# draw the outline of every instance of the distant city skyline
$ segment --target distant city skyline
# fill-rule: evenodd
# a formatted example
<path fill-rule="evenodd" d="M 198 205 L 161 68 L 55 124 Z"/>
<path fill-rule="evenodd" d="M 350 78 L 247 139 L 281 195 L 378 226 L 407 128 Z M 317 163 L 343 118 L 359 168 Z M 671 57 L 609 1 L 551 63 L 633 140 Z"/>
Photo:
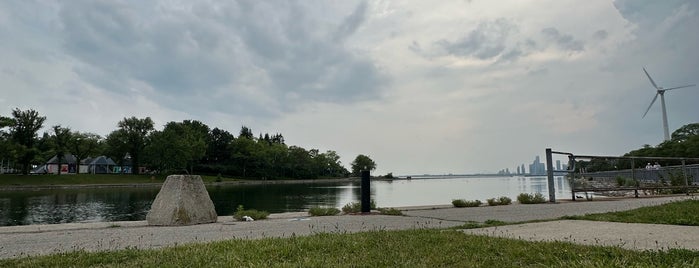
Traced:
<path fill-rule="evenodd" d="M 497 172 L 497 174 L 510 175 L 508 174 L 525 175 L 545 175 L 547 170 L 545 163 L 542 163 L 539 155 L 537 155 L 529 166 L 528 173 L 526 167 L 525 169 L 525 164 L 518 165 L 515 169 L 517 173 L 511 173 L 509 168 L 503 169 Z M 560 160 L 555 160 L 555 170 L 567 170 L 568 164 L 562 164 Z"/>

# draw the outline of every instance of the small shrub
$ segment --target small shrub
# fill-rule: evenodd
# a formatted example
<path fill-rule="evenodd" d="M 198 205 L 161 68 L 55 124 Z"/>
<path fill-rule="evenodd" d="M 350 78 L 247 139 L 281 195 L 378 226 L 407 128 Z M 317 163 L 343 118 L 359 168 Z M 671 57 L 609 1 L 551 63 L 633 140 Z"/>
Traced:
<path fill-rule="evenodd" d="M 244 216 L 248 216 L 255 220 L 257 220 L 266 219 L 269 215 L 270 213 L 266 211 L 260 211 L 252 209 L 248 210 L 244 209 L 243 205 L 239 205 L 237 208 L 235 215 L 234 213 L 234 218 L 240 221 L 244 220 L 243 218 Z"/>
<path fill-rule="evenodd" d="M 400 210 L 393 208 L 380 208 L 378 209 L 381 214 L 385 215 L 402 216 L 403 214 Z"/>
<path fill-rule="evenodd" d="M 491 198 L 486 200 L 489 206 L 508 205 L 509 205 L 512 203 L 512 199 L 508 197 L 504 196 L 502 196 L 498 198 Z"/>
<path fill-rule="evenodd" d="M 452 199 L 452 204 L 456 207 L 477 207 L 481 205 L 483 203 L 479 200 L 470 200 L 458 199 L 454 199 L 453 201 Z"/>
<path fill-rule="evenodd" d="M 357 213 L 361 212 L 361 202 L 352 202 L 347 204 L 342 208 L 342 210 L 343 212 L 348 214 L 351 213 Z M 374 200 L 371 200 L 370 203 L 370 209 L 376 209 L 376 205 Z"/>
<path fill-rule="evenodd" d="M 533 204 L 544 203 L 546 202 L 546 198 L 540 193 L 531 194 L 527 193 L 521 193 L 517 198 L 520 204 Z"/>
<path fill-rule="evenodd" d="M 638 186 L 638 182 L 630 178 L 626 178 L 621 176 L 617 176 L 616 179 L 617 185 L 620 187 L 629 187 Z"/>
<path fill-rule="evenodd" d="M 336 208 L 332 207 L 327 208 L 319 207 L 311 207 L 308 212 L 310 216 L 331 216 L 336 215 L 340 213 L 340 210 Z"/>

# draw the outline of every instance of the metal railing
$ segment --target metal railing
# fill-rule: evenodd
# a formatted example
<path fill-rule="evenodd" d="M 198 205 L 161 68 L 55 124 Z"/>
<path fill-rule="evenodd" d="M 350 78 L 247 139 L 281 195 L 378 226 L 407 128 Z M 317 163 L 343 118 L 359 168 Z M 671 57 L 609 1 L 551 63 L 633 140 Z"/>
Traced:
<path fill-rule="evenodd" d="M 570 153 L 553 151 L 549 148 L 546 149 L 547 170 L 552 170 L 552 154 L 567 155 L 569 160 L 567 174 L 570 184 L 572 200 L 576 201 L 576 192 L 607 192 L 634 191 L 634 196 L 639 198 L 639 191 L 656 191 L 665 190 L 689 194 L 690 190 L 699 188 L 699 164 L 687 164 L 687 162 L 694 163 L 699 163 L 699 158 L 673 157 L 639 157 L 631 156 L 625 157 L 611 156 L 577 155 Z M 590 172 L 584 167 L 576 167 L 578 160 L 596 160 L 611 161 L 619 164 L 608 170 Z M 550 200 L 555 203 L 555 195 L 551 194 L 553 190 L 553 171 L 548 171 Z M 668 166 L 658 166 L 657 161 L 668 163 L 674 162 L 680 164 Z M 628 166 L 623 169 L 619 166 Z"/>

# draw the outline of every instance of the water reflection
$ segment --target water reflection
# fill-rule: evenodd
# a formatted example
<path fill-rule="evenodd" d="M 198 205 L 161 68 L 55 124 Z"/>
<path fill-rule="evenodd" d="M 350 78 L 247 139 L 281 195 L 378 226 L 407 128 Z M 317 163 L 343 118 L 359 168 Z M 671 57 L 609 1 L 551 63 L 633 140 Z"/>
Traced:
<path fill-rule="evenodd" d="M 0 226 L 57 223 L 143 220 L 160 188 L 109 188 L 107 189 L 72 189 L 0 192 Z M 514 177 L 472 178 L 420 179 L 388 181 L 372 180 L 371 191 L 372 198 L 379 207 L 393 207 L 449 204 L 453 199 L 484 200 L 489 198 L 505 196 L 515 199 L 519 193 L 541 193 L 548 197 L 547 181 L 545 177 Z M 360 182 L 341 181 L 337 182 L 305 184 L 276 184 L 211 186 L 207 189 L 219 215 L 232 215 L 238 206 L 267 211 L 272 213 L 304 211 L 314 206 L 341 207 L 350 202 L 357 202 L 360 198 Z M 566 198 L 570 196 L 570 189 L 566 178 L 558 177 L 555 181 L 557 198 Z"/>

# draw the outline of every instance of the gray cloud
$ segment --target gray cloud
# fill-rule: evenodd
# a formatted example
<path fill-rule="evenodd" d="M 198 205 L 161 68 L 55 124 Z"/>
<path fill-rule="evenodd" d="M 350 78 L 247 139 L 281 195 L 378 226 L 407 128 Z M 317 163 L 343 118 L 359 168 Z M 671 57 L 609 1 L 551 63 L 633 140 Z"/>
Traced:
<path fill-rule="evenodd" d="M 367 6 L 366 2 L 361 2 L 356 8 L 354 12 L 350 16 L 346 17 L 342 24 L 338 28 L 333 38 L 336 42 L 344 40 L 348 36 L 353 34 L 365 20 L 367 11 Z"/>
<path fill-rule="evenodd" d="M 260 112 L 265 109 L 268 115 L 290 110 L 308 101 L 320 101 L 350 103 L 378 96 L 378 91 L 385 80 L 371 61 L 344 47 L 344 41 L 355 32 L 366 19 L 367 5 L 363 2 L 357 5 L 353 12 L 345 18 L 337 16 L 338 24 L 323 24 L 306 14 L 309 10 L 323 8 L 294 2 L 284 3 L 272 3 L 241 1 L 220 5 L 196 4 L 189 9 L 179 10 L 153 6 L 149 8 L 113 2 L 66 2 L 59 14 L 63 25 L 64 47 L 68 53 L 86 64 L 75 71 L 85 79 L 96 85 L 113 91 L 126 92 L 125 81 L 136 81 L 144 83 L 154 89 L 157 97 L 167 101 L 166 105 L 182 107 L 182 103 L 206 103 L 225 112 L 236 106 L 249 107 L 235 110 Z M 231 96 L 225 100 L 211 99 L 214 94 Z"/>
<path fill-rule="evenodd" d="M 456 41 L 451 41 L 444 39 L 435 43 L 444 50 L 448 54 L 463 57 L 474 57 L 483 60 L 495 58 L 503 53 L 506 48 L 506 42 L 510 34 L 516 30 L 516 26 L 505 19 L 501 18 L 494 21 L 488 21 L 482 22 L 473 30 L 463 37 Z"/>
<path fill-rule="evenodd" d="M 598 30 L 593 34 L 593 38 L 597 40 L 606 40 L 609 35 L 609 33 L 607 31 L 603 30 Z"/>
<path fill-rule="evenodd" d="M 575 40 L 573 36 L 568 34 L 563 34 L 559 32 L 556 28 L 552 27 L 544 28 L 541 32 L 547 37 L 554 41 L 561 48 L 565 50 L 573 51 L 575 52 L 584 51 L 584 43 L 579 40 Z"/>

